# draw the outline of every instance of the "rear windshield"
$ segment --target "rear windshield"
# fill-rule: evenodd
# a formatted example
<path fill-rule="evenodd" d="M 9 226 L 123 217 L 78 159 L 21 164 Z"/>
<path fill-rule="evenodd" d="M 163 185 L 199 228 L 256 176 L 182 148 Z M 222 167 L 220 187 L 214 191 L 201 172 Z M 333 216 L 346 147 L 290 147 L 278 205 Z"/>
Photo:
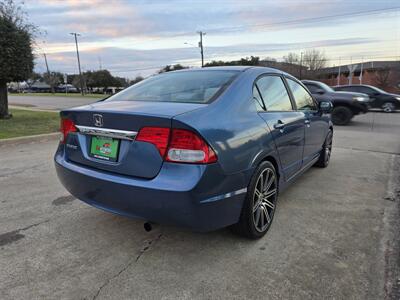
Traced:
<path fill-rule="evenodd" d="M 152 101 L 175 102 L 198 103 L 208 103 L 215 99 L 233 80 L 240 71 L 225 71 L 219 70 L 209 71 L 198 71 L 189 71 L 165 73 L 151 77 L 135 85 L 134 85 L 107 99 L 107 101 Z"/>

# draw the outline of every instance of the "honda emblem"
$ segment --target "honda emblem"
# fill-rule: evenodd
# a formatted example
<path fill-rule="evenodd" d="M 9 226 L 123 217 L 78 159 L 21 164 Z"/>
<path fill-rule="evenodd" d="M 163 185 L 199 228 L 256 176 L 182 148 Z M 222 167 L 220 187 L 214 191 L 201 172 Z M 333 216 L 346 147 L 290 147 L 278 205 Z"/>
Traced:
<path fill-rule="evenodd" d="M 98 127 L 102 127 L 103 125 L 103 116 L 99 114 L 95 114 L 93 115 L 94 125 Z"/>

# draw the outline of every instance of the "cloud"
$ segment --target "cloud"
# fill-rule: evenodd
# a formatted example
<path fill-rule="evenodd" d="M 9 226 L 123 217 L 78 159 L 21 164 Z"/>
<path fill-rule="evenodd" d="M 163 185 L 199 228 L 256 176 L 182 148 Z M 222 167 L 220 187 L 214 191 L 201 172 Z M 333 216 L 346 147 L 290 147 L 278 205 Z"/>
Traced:
<path fill-rule="evenodd" d="M 105 1 L 107 0 L 87 0 L 79 1 L 75 0 L 61 1 L 49 1 L 41 0 L 35 5 L 28 5 L 28 11 L 32 20 L 47 32 L 46 39 L 50 42 L 56 42 L 65 41 L 66 35 L 70 32 L 79 32 L 89 40 L 94 40 L 127 36 L 140 36 L 152 31 L 152 22 L 141 15 L 137 8 L 128 2 L 121 0 Z"/>
<path fill-rule="evenodd" d="M 169 64 L 181 62 L 194 65 L 199 64 L 199 49 L 183 46 L 183 42 L 198 43 L 197 30 L 207 31 L 205 52 L 206 60 L 217 59 L 232 59 L 252 55 L 281 57 L 289 51 L 296 51 L 310 47 L 315 47 L 331 49 L 341 47 L 350 53 L 354 47 L 369 44 L 382 48 L 375 40 L 385 41 L 393 28 L 382 23 L 378 29 L 377 24 L 385 20 L 380 16 L 374 16 L 373 25 L 370 16 L 298 22 L 292 22 L 296 20 L 395 6 L 399 4 L 394 0 L 376 1 L 315 0 L 247 1 L 218 1 L 212 0 L 194 1 L 172 0 L 165 1 L 157 0 L 142 1 L 114 0 L 33 0 L 26 3 L 26 7 L 32 22 L 48 33 L 45 37 L 46 43 L 42 48 L 48 53 L 49 62 L 52 69 L 70 73 L 76 72 L 75 44 L 69 32 L 79 32 L 82 36 L 78 39 L 81 52 L 82 64 L 85 69 L 97 69 L 101 58 L 103 66 L 110 69 L 114 74 L 131 76 L 138 72 L 133 70 L 159 67 Z M 36 69 L 41 70 L 44 66 L 42 59 L 38 57 Z M 143 73 L 148 70 L 138 70 Z"/>
<path fill-rule="evenodd" d="M 66 40 L 66 34 L 70 31 L 77 31 L 81 33 L 90 41 L 127 37 L 135 38 L 150 37 L 162 37 L 187 33 L 194 33 L 199 29 L 222 34 L 233 30 L 240 33 L 248 31 L 275 30 L 291 27 L 327 26 L 335 25 L 338 20 L 320 20 L 309 22 L 304 21 L 290 24 L 285 22 L 290 21 L 357 11 L 394 6 L 396 2 L 392 0 L 382 2 L 360 1 L 355 2 L 340 0 L 324 1 L 320 0 L 300 1 L 212 1 L 208 0 L 198 1 L 183 1 L 179 0 L 159 1 L 96 0 L 37 0 L 27 4 L 28 11 L 33 21 L 47 31 L 47 38 L 49 42 L 60 42 Z M 351 17 L 341 20 L 350 23 L 358 21 L 358 17 Z M 275 26 L 267 25 L 272 23 L 279 23 Z"/>
<path fill-rule="evenodd" d="M 114 74 L 126 77 L 133 77 L 139 74 L 150 74 L 168 64 L 182 63 L 188 65 L 195 66 L 199 66 L 200 62 L 200 57 L 197 49 L 191 48 L 177 48 L 146 50 L 126 49 L 111 47 L 101 47 L 83 51 L 80 52 L 82 68 L 85 70 L 94 70 L 99 68 L 100 60 L 103 68 L 110 70 Z M 219 47 L 209 47 L 205 48 L 206 61 L 226 59 L 236 59 L 242 57 L 253 55 L 257 55 L 262 58 L 271 55 L 275 56 L 279 54 L 281 58 L 286 53 L 300 49 L 313 48 L 319 48 L 339 46 L 360 45 L 377 42 L 375 39 L 355 38 L 350 39 L 320 40 L 302 43 L 276 43 L 254 44 L 241 44 Z M 48 59 L 51 69 L 69 73 L 77 73 L 77 66 L 75 52 L 62 52 L 48 55 Z M 42 64 L 38 60 L 38 66 Z"/>

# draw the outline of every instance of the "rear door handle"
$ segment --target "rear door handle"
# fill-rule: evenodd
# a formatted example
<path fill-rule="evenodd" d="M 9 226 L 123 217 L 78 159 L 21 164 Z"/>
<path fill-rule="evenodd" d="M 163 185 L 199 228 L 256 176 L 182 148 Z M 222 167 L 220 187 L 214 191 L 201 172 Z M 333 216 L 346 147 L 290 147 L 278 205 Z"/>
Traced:
<path fill-rule="evenodd" d="M 278 120 L 276 124 L 275 123 L 273 127 L 276 129 L 283 129 L 285 127 L 285 123 L 280 120 Z"/>

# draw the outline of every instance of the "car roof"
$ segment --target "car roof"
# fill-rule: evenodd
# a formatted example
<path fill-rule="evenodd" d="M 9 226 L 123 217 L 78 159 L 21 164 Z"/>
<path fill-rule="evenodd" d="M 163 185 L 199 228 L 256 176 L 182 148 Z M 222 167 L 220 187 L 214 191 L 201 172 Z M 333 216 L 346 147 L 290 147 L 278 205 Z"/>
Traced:
<path fill-rule="evenodd" d="M 259 70 L 264 72 L 282 74 L 288 74 L 278 69 L 271 68 L 267 67 L 257 66 L 211 66 L 213 67 L 196 68 L 192 68 L 184 69 L 173 71 L 171 72 L 180 72 L 201 71 L 208 71 L 212 70 L 221 71 L 240 71 L 242 72 L 250 69 L 255 70 Z"/>
<path fill-rule="evenodd" d="M 367 87 L 374 88 L 374 87 L 370 85 L 356 84 L 350 84 L 346 85 L 337 85 L 334 87 Z"/>
<path fill-rule="evenodd" d="M 320 81 L 310 80 L 300 80 L 304 83 L 313 83 L 317 84 L 322 83 Z"/>

